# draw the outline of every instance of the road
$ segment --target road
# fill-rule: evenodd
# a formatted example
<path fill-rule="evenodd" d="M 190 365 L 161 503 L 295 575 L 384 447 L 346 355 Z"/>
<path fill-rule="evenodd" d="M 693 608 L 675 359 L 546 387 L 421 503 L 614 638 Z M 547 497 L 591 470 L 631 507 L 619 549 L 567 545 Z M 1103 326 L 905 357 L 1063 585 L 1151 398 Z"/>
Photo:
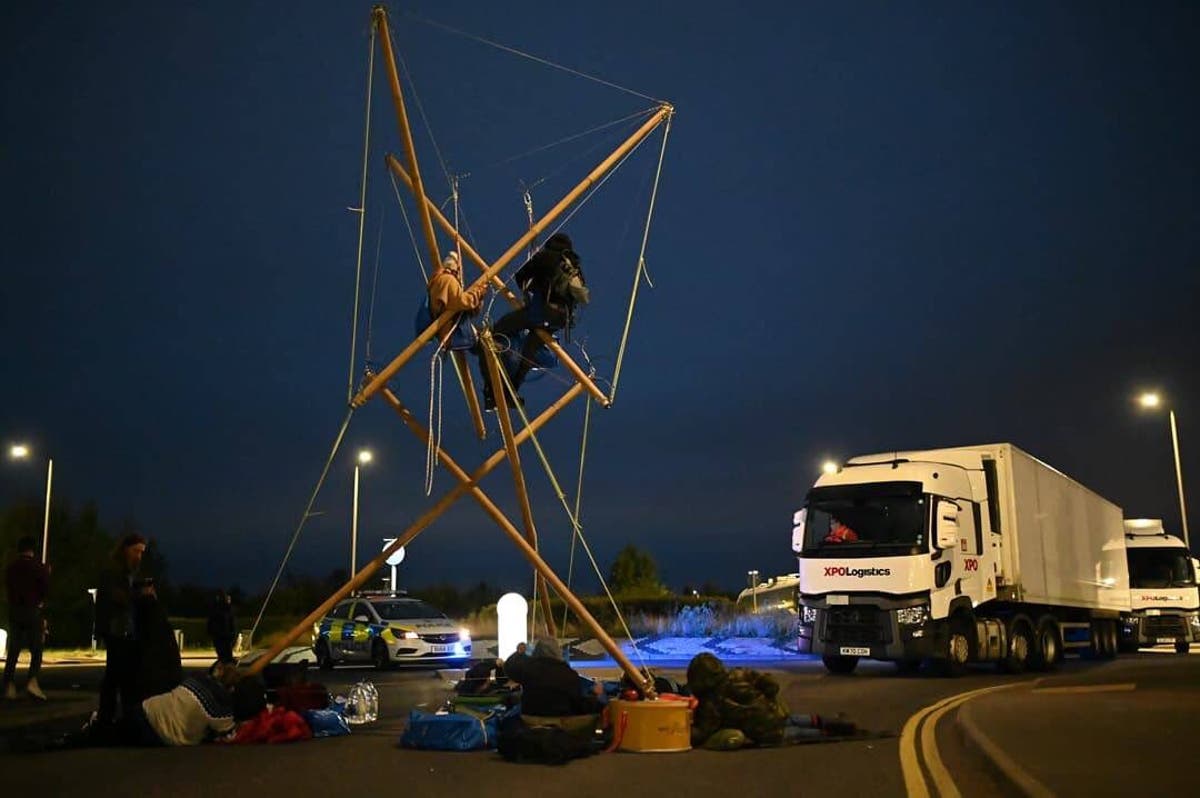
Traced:
<path fill-rule="evenodd" d="M 251 790 L 268 795 L 367 794 L 394 787 L 411 797 L 483 792 L 505 794 L 533 789 L 545 795 L 595 796 L 756 795 L 994 796 L 1019 794 L 1016 783 L 962 734 L 962 715 L 967 712 L 991 731 L 994 743 L 1015 753 L 1039 785 L 1056 794 L 1108 794 L 1116 787 L 1113 776 L 1080 740 L 1089 740 L 1087 706 L 1123 714 L 1126 735 L 1143 711 L 1156 725 L 1136 730 L 1150 746 L 1189 733 L 1185 714 L 1168 710 L 1172 688 L 1194 701 L 1200 680 L 1200 658 L 1145 654 L 1109 663 L 1067 662 L 1057 673 L 1041 681 L 1001 676 L 982 667 L 959 679 L 898 675 L 890 665 L 865 662 L 853 677 L 827 677 L 819 663 L 771 664 L 792 711 L 847 715 L 865 728 L 896 734 L 891 738 L 722 753 L 702 751 L 666 755 L 604 754 L 556 768 L 507 764 L 493 753 L 459 754 L 409 751 L 396 747 L 409 708 L 437 705 L 448 687 L 434 672 L 345 669 L 312 675 L 339 693 L 364 676 L 375 682 L 381 694 L 381 721 L 348 737 L 285 746 L 203 747 L 192 749 L 90 750 L 6 756 L 5 783 L 16 795 L 53 785 L 53 794 L 214 795 L 226 790 Z M 100 675 L 96 667 L 61 667 L 45 670 L 42 681 L 54 697 L 84 710 Z M 10 744 L 26 732 L 13 727 L 20 704 L 4 707 L 0 723 Z M 1154 770 L 1155 794 L 1170 794 L 1177 778 Z M 1054 686 L 1099 688 L 1103 697 L 1123 704 L 1104 707 L 1093 692 L 1053 691 Z M 942 700 L 988 688 L 1001 690 L 928 710 Z M 1123 741 L 1107 727 L 1103 733 L 1106 756 Z M 1138 776 L 1125 756 L 1106 763 L 1122 762 L 1129 778 Z M 593 675 L 615 675 L 615 669 L 586 670 Z M 76 724 L 78 716 L 58 721 L 59 728 Z M 1178 785 L 1186 784 L 1183 766 L 1177 766 Z"/>

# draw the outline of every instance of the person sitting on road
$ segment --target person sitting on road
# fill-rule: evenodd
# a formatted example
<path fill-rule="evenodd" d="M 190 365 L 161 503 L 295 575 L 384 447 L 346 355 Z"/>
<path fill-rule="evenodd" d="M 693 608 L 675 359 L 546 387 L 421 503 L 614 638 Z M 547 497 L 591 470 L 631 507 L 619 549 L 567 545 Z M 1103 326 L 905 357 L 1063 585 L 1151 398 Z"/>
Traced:
<path fill-rule="evenodd" d="M 555 642 L 544 639 L 535 644 L 532 655 L 514 654 L 504 663 L 504 671 L 508 678 L 522 687 L 521 707 L 523 716 L 557 717 L 598 714 L 601 707 L 599 699 L 604 687 L 596 682 L 591 695 L 585 694 L 581 686 L 581 676 L 562 659 L 562 654 Z"/>
<path fill-rule="evenodd" d="M 114 724 L 93 723 L 80 734 L 64 740 L 59 747 L 107 746 L 190 746 L 227 737 L 234 733 L 238 723 L 254 716 L 265 707 L 265 692 L 257 679 L 243 678 L 234 665 L 217 662 L 206 675 L 186 677 L 181 684 L 170 691 L 149 697 Z"/>
<path fill-rule="evenodd" d="M 693 714 L 692 740 L 694 745 L 720 750 L 732 750 L 747 745 L 770 746 L 815 737 L 853 735 L 858 731 L 854 724 L 842 719 L 831 719 L 816 715 L 792 715 L 781 698 L 779 684 L 769 675 L 747 668 L 726 669 L 718 657 L 706 652 L 693 657 L 687 669 L 687 687 L 698 702 Z"/>

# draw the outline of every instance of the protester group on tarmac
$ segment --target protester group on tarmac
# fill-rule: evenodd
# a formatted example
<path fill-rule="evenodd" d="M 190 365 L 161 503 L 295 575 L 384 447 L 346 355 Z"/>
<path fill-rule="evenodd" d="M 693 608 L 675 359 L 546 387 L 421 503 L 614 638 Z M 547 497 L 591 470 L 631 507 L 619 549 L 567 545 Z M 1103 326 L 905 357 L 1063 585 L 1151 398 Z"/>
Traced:
<path fill-rule="evenodd" d="M 97 707 L 81 730 L 44 741 L 43 748 L 57 749 L 90 746 L 187 746 L 211 742 L 238 743 L 286 742 L 349 734 L 354 723 L 374 720 L 377 710 L 363 716 L 361 684 L 349 699 L 332 696 L 324 685 L 308 681 L 304 665 L 269 665 L 260 676 L 245 676 L 232 658 L 231 632 L 236 627 L 227 595 L 217 595 L 207 627 L 218 644 L 219 658 L 206 673 L 184 676 L 179 648 L 152 581 L 138 574 L 147 542 L 133 533 L 122 538 L 102 574 L 96 602 L 97 633 L 108 652 Z M 412 711 L 400 742 L 404 746 L 429 750 L 498 750 L 508 760 L 526 762 L 558 762 L 615 748 L 618 730 L 606 709 L 613 698 L 638 699 L 637 690 L 627 677 L 617 682 L 583 677 L 565 661 L 559 641 L 539 640 L 530 650 L 522 643 L 508 659 L 484 659 L 468 669 L 436 712 Z M 685 685 L 646 673 L 660 695 L 685 700 L 694 717 L 690 744 L 718 751 L 861 735 L 852 722 L 790 713 L 779 694 L 779 685 L 770 675 L 745 668 L 726 669 L 716 656 L 704 652 L 690 662 Z M 40 612 L 49 591 L 50 570 L 36 559 L 32 539 L 22 539 L 6 572 L 12 631 L 4 680 L 5 698 L 16 698 L 15 667 L 22 649 L 32 652 L 26 691 L 30 696 L 46 700 L 37 683 L 44 633 Z"/>

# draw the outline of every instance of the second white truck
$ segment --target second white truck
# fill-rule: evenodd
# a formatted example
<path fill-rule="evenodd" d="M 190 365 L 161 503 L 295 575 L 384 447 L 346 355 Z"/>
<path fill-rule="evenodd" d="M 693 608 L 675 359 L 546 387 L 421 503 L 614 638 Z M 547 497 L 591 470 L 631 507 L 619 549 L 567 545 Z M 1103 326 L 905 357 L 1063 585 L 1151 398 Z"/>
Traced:
<path fill-rule="evenodd" d="M 1132 519 L 1124 521 L 1131 594 L 1131 612 L 1126 617 L 1122 628 L 1121 649 L 1127 651 L 1164 644 L 1173 645 L 1178 653 L 1188 653 L 1193 642 L 1200 642 L 1200 596 L 1193 562 L 1181 538 L 1167 534 L 1160 519 Z"/>
<path fill-rule="evenodd" d="M 793 548 L 799 560 L 800 647 L 820 655 L 831 673 L 850 673 L 862 658 L 893 661 L 908 669 L 930 659 L 948 674 L 959 673 L 969 662 L 996 662 L 1009 672 L 1052 669 L 1067 649 L 1088 650 L 1105 659 L 1118 651 L 1119 620 L 1130 612 L 1130 596 L 1121 508 L 1009 443 L 917 451 L 904 451 L 857 457 L 818 479 L 793 519 Z"/>

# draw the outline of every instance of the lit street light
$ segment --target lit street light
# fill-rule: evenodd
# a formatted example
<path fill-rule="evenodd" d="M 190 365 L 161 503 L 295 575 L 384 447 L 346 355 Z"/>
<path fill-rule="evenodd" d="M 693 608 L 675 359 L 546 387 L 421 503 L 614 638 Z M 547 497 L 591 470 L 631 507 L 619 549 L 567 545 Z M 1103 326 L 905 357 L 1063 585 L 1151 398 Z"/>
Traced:
<path fill-rule="evenodd" d="M 757 612 L 757 591 L 759 572 L 758 570 L 750 570 L 747 572 L 750 582 L 752 597 L 752 612 L 756 614 Z"/>
<path fill-rule="evenodd" d="M 1178 435 L 1175 414 L 1173 409 L 1168 410 L 1173 451 L 1184 543 L 1186 547 L 1190 548 L 1184 489 L 1182 478 Z M 1145 392 L 1139 398 L 1139 404 L 1145 409 L 1156 409 L 1163 405 L 1163 401 L 1160 395 L 1154 392 Z"/>
<path fill-rule="evenodd" d="M 826 460 L 822 466 L 823 473 L 829 475 L 836 474 L 838 470 L 838 466 L 836 462 L 832 460 Z"/>
<path fill-rule="evenodd" d="M 371 463 L 374 457 L 370 450 L 363 449 L 358 452 L 354 471 L 353 488 L 352 515 L 351 542 L 350 571 L 351 576 L 357 573 L 356 559 L 358 516 L 359 490 L 359 476 L 361 466 Z"/>
<path fill-rule="evenodd" d="M 41 560 L 44 565 L 47 561 L 49 520 L 53 473 L 53 461 L 51 457 L 48 461 L 42 546 L 42 556 Z M 13 460 L 26 460 L 32 456 L 32 452 L 28 444 L 16 443 L 9 446 L 9 457 Z"/>

